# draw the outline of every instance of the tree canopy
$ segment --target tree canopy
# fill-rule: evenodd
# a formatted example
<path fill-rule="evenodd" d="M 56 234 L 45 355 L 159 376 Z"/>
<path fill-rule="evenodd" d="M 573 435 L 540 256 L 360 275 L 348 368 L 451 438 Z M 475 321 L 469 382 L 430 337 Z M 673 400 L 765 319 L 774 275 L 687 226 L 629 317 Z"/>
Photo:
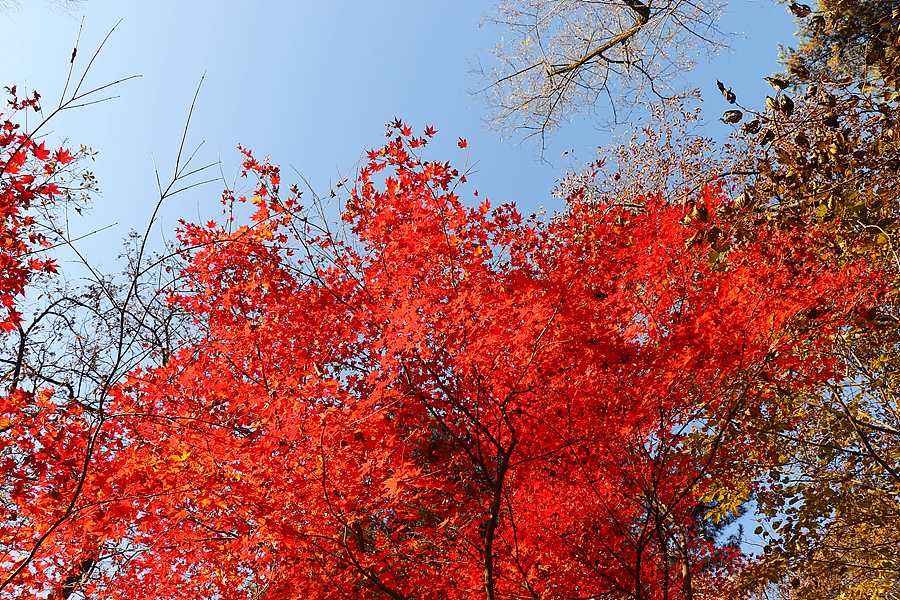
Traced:
<path fill-rule="evenodd" d="M 254 224 L 185 224 L 180 235 L 189 258 L 171 300 L 194 319 L 195 334 L 163 363 L 133 371 L 100 408 L 95 428 L 53 429 L 55 406 L 19 393 L 47 416 L 11 404 L 6 412 L 52 430 L 22 430 L 6 467 L 11 483 L 6 520 L 17 522 L 7 549 L 33 547 L 30 563 L 9 584 L 29 595 L 76 574 L 85 591 L 123 598 L 152 592 L 159 597 L 415 597 L 436 591 L 450 597 L 702 597 L 734 585 L 740 553 L 700 534 L 707 513 L 735 510 L 721 502 L 732 493 L 750 494 L 746 470 L 778 450 L 750 436 L 741 423 L 779 411 L 779 389 L 811 390 L 833 378 L 838 364 L 819 348 L 845 327 L 855 308 L 883 293 L 878 272 L 862 261 L 832 261 L 827 227 L 788 231 L 767 226 L 738 241 L 719 217 L 728 203 L 717 186 L 701 189 L 692 210 L 658 196 L 644 198 L 640 210 L 590 200 L 574 189 L 565 212 L 548 219 L 522 219 L 512 206 L 464 205 L 454 192 L 462 177 L 447 164 L 418 156 L 432 132 L 419 137 L 397 121 L 389 144 L 370 154 L 334 231 L 302 210 L 296 190 L 281 196 L 279 170 L 246 152 L 245 174 L 259 179 L 253 197 L 223 200 L 255 203 Z M 43 473 L 54 463 L 60 474 L 39 485 L 32 478 L 36 454 Z M 61 476 L 80 461 L 87 443 L 93 454 L 80 476 Z M 794 324 L 818 310 L 817 325 L 799 335 Z M 703 237 L 681 223 L 686 217 L 702 228 Z"/>
<path fill-rule="evenodd" d="M 96 181 L 78 165 L 90 149 L 50 148 L 18 124 L 20 111 L 37 110 L 40 97 L 11 97 L 0 138 L 0 326 L 3 388 L 0 403 L 0 594 L 4 598 L 428 598 L 636 599 L 893 597 L 898 591 L 900 456 L 897 393 L 900 259 L 896 253 L 898 126 L 893 44 L 897 18 L 876 5 L 846 3 L 790 6 L 807 35 L 756 109 L 719 83 L 735 135 L 726 146 L 686 132 L 699 119 L 688 98 L 660 104 L 643 132 L 559 181 L 560 210 L 526 217 L 513 205 L 493 205 L 470 187 L 475 176 L 431 156 L 432 126 L 419 134 L 398 119 L 388 125 L 386 145 L 370 149 L 357 175 L 337 185 L 338 215 L 283 181 L 279 167 L 241 147 L 242 175 L 252 192 L 223 191 L 221 220 L 181 222 L 174 245 L 152 259 L 142 236 L 133 237 L 124 279 L 105 276 L 85 262 L 89 285 L 74 289 L 59 276 L 54 252 L 69 241 L 54 217 L 67 205 L 80 210 Z M 648 35 L 685 5 L 595 5 L 515 2 L 497 13 L 536 35 L 572 35 L 580 52 L 537 59 L 517 75 L 586 76 L 600 61 L 644 73 Z M 192 186 L 183 179 L 198 172 L 180 154 L 172 182 L 159 199 Z M 745 514 L 759 522 L 752 535 L 729 536 L 724 527 Z M 866 47 L 860 63 L 833 61 Z M 241 206 L 253 207 L 249 220 L 235 220 Z"/>

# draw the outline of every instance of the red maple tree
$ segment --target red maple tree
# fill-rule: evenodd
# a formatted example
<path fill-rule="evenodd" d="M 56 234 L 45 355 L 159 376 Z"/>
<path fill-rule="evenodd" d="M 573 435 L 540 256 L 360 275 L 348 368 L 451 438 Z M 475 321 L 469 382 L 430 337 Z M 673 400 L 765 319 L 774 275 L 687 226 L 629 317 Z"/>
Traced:
<path fill-rule="evenodd" d="M 388 145 L 370 153 L 337 223 L 315 218 L 301 206 L 297 189 L 281 194 L 279 169 L 245 152 L 244 173 L 258 179 L 250 199 L 226 193 L 223 201 L 255 204 L 252 223 L 184 224 L 180 236 L 191 261 L 181 275 L 186 287 L 171 300 L 195 317 L 196 338 L 159 366 L 136 371 L 104 409 L 103 427 L 70 438 L 94 449 L 91 465 L 67 514 L 14 495 L 31 538 L 60 521 L 9 587 L 20 596 L 59 586 L 60 576 L 89 560 L 92 574 L 76 581 L 81 590 L 111 598 L 541 598 L 724 598 L 742 557 L 701 535 L 701 520 L 717 490 L 745 486 L 755 458 L 771 450 L 741 425 L 741 416 L 774 410 L 780 385 L 803 390 L 835 375 L 824 349 L 855 308 L 878 295 L 878 276 L 863 264 L 832 260 L 826 230 L 762 227 L 734 242 L 715 210 L 727 202 L 714 185 L 701 191 L 692 209 L 650 196 L 638 207 L 586 200 L 577 190 L 568 197 L 565 211 L 550 218 L 522 218 L 513 206 L 465 205 L 454 192 L 462 177 L 448 163 L 424 160 L 418 153 L 434 132 L 418 137 L 395 121 Z M 818 326 L 801 327 L 814 308 Z"/>

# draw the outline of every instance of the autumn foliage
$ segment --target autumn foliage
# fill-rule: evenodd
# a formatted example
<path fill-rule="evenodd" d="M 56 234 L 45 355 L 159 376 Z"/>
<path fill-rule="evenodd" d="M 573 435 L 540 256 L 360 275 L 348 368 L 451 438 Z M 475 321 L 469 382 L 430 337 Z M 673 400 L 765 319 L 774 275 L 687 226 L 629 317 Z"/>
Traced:
<path fill-rule="evenodd" d="M 67 166 L 86 154 L 85 150 L 73 152 L 64 147 L 52 151 L 34 139 L 34 131 L 25 131 L 16 121 L 17 113 L 40 110 L 40 95 L 35 92 L 29 98 L 19 99 L 14 88 L 7 88 L 9 114 L 0 114 L 0 303 L 0 326 L 4 351 L 8 348 L 6 342 L 16 334 L 13 354 L 3 354 L 0 405 L 0 470 L 3 476 L 0 488 L 0 584 L 4 596 L 19 595 L 34 581 L 35 569 L 67 559 L 59 550 L 71 542 L 55 538 L 54 531 L 65 523 L 64 536 L 72 536 L 72 523 L 68 518 L 79 515 L 75 505 L 80 499 L 81 477 L 91 460 L 85 449 L 90 446 L 91 423 L 79 417 L 77 407 L 61 407 L 54 399 L 54 386 L 39 388 L 23 385 L 24 380 L 32 381 L 36 366 L 25 360 L 25 339 L 19 307 L 31 285 L 43 277 L 52 277 L 57 271 L 56 262 L 45 254 L 57 234 L 44 218 L 56 211 L 61 203 L 72 191 Z M 42 582 L 56 574 L 51 567 L 40 574 Z M 33 588 L 50 589 L 54 587 L 39 584 Z M 39 554 L 43 557 L 35 563 L 31 560 Z"/>
<path fill-rule="evenodd" d="M 763 225 L 739 232 L 722 217 L 730 203 L 713 183 L 686 204 L 658 195 L 624 207 L 571 189 L 561 214 L 523 218 L 512 205 L 466 204 L 455 192 L 464 177 L 449 165 L 419 155 L 435 131 L 419 136 L 395 121 L 387 145 L 370 153 L 336 223 L 311 216 L 295 187 L 282 194 L 279 170 L 245 151 L 244 174 L 257 181 L 251 198 L 224 195 L 225 205 L 253 204 L 251 223 L 185 223 L 179 233 L 188 261 L 170 301 L 194 317 L 195 338 L 165 359 L 132 373 L 95 415 L 53 404 L 48 393 L 38 419 L 5 401 L 3 467 L 10 483 L 4 487 L 0 566 L 15 575 L 5 579 L 3 597 L 30 597 L 43 591 L 67 597 L 77 588 L 90 597 L 231 598 L 726 598 L 746 558 L 704 533 L 704 522 L 725 517 L 754 490 L 756 468 L 778 459 L 776 448 L 752 428 L 767 419 L 781 419 L 780 390 L 810 390 L 838 376 L 837 358 L 825 351 L 863 308 L 883 294 L 877 270 L 861 260 L 836 260 L 828 229 L 814 225 L 792 228 Z"/>
<path fill-rule="evenodd" d="M 48 244 L 45 234 L 36 229 L 34 217 L 29 212 L 33 204 L 52 203 L 61 190 L 53 180 L 60 167 L 74 160 L 73 154 L 63 148 L 53 152 L 45 147 L 45 141 L 39 144 L 26 133 L 20 131 L 17 123 L 0 113 L 0 303 L 3 311 L 0 315 L 0 329 L 9 332 L 21 319 L 15 309 L 17 296 L 23 293 L 33 274 L 41 272 L 55 272 L 56 268 L 52 260 L 42 260 L 33 256 L 34 249 Z M 15 87 L 5 89 L 11 97 L 8 107 L 14 111 L 39 110 L 40 96 L 35 92 L 31 98 L 18 100 Z"/>

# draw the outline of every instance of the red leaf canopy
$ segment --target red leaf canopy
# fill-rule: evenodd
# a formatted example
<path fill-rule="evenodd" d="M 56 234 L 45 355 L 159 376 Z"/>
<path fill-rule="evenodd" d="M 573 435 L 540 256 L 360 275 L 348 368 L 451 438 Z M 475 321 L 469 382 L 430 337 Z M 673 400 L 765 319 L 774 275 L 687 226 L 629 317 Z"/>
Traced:
<path fill-rule="evenodd" d="M 587 201 L 576 191 L 565 212 L 548 219 L 523 219 L 512 206 L 468 208 L 453 192 L 460 175 L 446 163 L 422 161 L 409 148 L 425 145 L 396 124 L 392 140 L 364 168 L 340 218 L 332 227 L 306 216 L 294 195 L 281 199 L 276 168 L 247 156 L 246 169 L 259 177 L 254 224 L 244 227 L 185 225 L 181 239 L 194 253 L 184 274 L 190 289 L 172 299 L 196 316 L 199 336 L 162 367 L 135 373 L 110 409 L 103 449 L 82 504 L 108 547 L 117 547 L 100 571 L 107 597 L 214 598 L 695 598 L 724 596 L 740 556 L 702 537 L 698 520 L 715 490 L 744 488 L 767 447 L 741 426 L 742 415 L 775 410 L 777 386 L 810 387 L 834 375 L 825 349 L 850 308 L 874 294 L 874 275 L 863 266 L 829 260 L 826 230 L 760 228 L 755 237 L 717 250 L 681 223 L 687 210 L 656 196 L 637 209 Z M 699 197 L 711 215 L 726 200 L 712 187 Z M 814 329 L 795 326 L 813 306 L 825 314 Z M 704 240 L 715 240 L 724 226 L 713 219 L 702 229 Z"/>

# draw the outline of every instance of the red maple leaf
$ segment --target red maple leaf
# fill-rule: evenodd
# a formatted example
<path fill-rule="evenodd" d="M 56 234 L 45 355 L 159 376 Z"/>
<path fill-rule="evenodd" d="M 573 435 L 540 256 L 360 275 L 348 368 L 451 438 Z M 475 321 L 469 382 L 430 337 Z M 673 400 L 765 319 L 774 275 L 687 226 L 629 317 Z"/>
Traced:
<path fill-rule="evenodd" d="M 32 144 L 32 152 L 36 159 L 43 162 L 49 157 L 50 151 L 45 148 L 45 143 L 42 141 L 40 145 Z"/>

